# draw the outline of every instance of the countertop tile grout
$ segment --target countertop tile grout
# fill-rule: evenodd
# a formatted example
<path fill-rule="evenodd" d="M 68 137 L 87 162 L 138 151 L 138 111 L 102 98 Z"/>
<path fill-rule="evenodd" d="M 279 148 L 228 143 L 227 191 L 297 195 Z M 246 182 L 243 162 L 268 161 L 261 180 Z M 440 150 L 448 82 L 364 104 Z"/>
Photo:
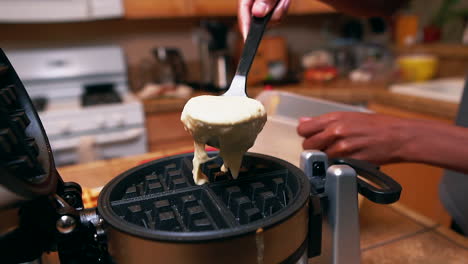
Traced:
<path fill-rule="evenodd" d="M 397 242 L 402 240 L 407 239 L 414 236 L 434 230 L 434 228 L 423 227 L 423 228 L 417 231 L 407 234 L 394 238 L 384 241 L 383 241 L 361 249 L 361 252 L 363 252 L 374 249 L 380 247 Z"/>
<path fill-rule="evenodd" d="M 445 239 L 453 243 L 463 249 L 468 251 L 468 247 L 465 246 L 459 243 L 455 240 L 437 231 L 439 230 L 435 229 L 434 232 L 437 235 L 444 238 Z"/>
<path fill-rule="evenodd" d="M 431 229 L 430 228 L 434 229 L 440 226 L 442 224 L 434 222 L 431 220 L 432 223 L 431 224 L 425 223 L 401 211 L 400 209 L 393 206 L 389 206 L 393 211 L 402 216 L 423 227 L 427 228 Z"/>

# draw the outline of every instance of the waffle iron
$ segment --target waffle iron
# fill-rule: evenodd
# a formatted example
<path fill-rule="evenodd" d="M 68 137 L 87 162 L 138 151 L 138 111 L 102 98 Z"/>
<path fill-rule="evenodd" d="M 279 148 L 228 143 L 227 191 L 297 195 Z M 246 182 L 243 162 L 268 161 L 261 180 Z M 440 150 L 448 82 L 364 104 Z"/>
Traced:
<path fill-rule="evenodd" d="M 0 50 L 0 217 L 0 248 L 2 263 L 21 263 L 40 259 L 44 252 L 57 251 L 61 263 L 305 263 L 311 258 L 323 263 L 360 263 L 357 192 L 374 202 L 386 204 L 398 201 L 402 187 L 372 165 L 361 161 L 346 159 L 329 160 L 324 153 L 317 151 L 304 151 L 301 157 L 301 169 L 281 159 L 261 154 L 248 153 L 244 156 L 239 177 L 234 181 L 229 173 L 220 172 L 222 160 L 217 158 L 203 165 L 202 170 L 210 179 L 210 183 L 199 186 L 192 181 L 192 153 L 166 157 L 133 168 L 116 177 L 106 185 L 99 196 L 97 208 L 84 209 L 81 197 L 81 188 L 78 183 L 64 182 L 56 171 L 51 150 L 44 129 L 27 93 L 4 53 Z M 216 156 L 218 152 L 210 152 L 209 156 Z"/>

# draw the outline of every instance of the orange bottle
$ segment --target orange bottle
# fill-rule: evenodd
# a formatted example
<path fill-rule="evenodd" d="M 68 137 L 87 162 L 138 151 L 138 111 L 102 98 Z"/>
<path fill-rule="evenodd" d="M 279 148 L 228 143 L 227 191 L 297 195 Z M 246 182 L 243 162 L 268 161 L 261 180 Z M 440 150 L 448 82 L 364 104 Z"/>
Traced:
<path fill-rule="evenodd" d="M 406 46 L 415 44 L 417 40 L 418 31 L 419 27 L 419 20 L 418 16 L 410 14 L 401 14 L 396 17 L 395 22 L 394 33 L 396 45 L 401 46 Z"/>

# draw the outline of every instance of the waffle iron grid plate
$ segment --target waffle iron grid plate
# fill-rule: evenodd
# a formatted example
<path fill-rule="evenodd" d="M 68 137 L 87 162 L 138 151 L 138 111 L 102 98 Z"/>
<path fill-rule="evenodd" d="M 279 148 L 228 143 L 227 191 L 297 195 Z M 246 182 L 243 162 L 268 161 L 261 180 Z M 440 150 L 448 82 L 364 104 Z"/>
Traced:
<path fill-rule="evenodd" d="M 193 154 L 184 154 L 160 159 L 141 165 L 118 176 L 103 189 L 99 198 L 98 209 L 105 221 L 121 231 L 149 239 L 186 242 L 205 241 L 242 235 L 277 224 L 290 217 L 306 203 L 309 193 L 309 185 L 303 173 L 296 167 L 282 160 L 259 154 L 246 153 L 238 180 L 232 180 L 230 173 L 220 173 L 222 161 L 219 157 L 202 165 L 202 171 L 210 178 L 210 183 L 198 186 L 194 182 L 192 176 L 192 164 Z M 218 152 L 211 152 L 209 156 L 215 156 Z"/>

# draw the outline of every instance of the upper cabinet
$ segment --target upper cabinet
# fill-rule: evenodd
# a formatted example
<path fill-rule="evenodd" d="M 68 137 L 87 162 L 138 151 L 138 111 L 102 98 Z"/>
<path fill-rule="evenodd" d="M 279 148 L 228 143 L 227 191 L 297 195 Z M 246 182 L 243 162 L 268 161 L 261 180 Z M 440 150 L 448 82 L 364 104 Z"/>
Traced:
<path fill-rule="evenodd" d="M 191 14 L 194 16 L 233 16 L 237 14 L 237 0 L 191 0 L 192 4 L 192 10 Z"/>
<path fill-rule="evenodd" d="M 313 0 L 292 0 L 289 12 L 291 14 L 302 14 L 321 13 L 334 12 L 334 9 L 327 5 L 321 2 Z"/>
<path fill-rule="evenodd" d="M 191 0 L 137 0 L 139 1 L 131 0 L 124 0 L 125 18 L 146 18 L 169 17 L 174 17 L 189 16 L 191 12 L 190 13 Z"/>
<path fill-rule="evenodd" d="M 147 18 L 170 17 L 209 16 L 237 16 L 237 4 L 238 0 L 164 0 L 124 0 L 125 16 L 127 18 Z M 320 2 L 312 0 L 293 0 L 289 12 L 291 14 L 307 14 L 318 13 L 333 12 L 333 9 L 326 5 Z"/>

